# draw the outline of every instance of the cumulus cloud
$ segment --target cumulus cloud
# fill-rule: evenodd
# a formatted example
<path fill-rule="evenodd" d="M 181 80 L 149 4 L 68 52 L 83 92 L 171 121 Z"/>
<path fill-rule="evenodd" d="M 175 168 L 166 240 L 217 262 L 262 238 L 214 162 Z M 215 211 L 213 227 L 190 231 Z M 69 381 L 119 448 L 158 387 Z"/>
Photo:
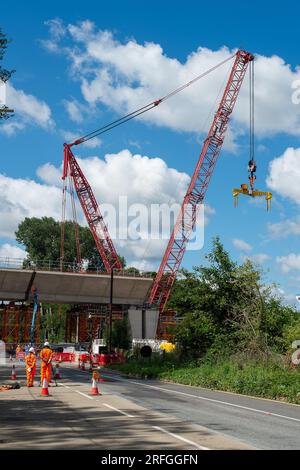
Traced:
<path fill-rule="evenodd" d="M 34 217 L 51 216 L 59 220 L 61 212 L 61 190 L 53 186 L 43 185 L 31 180 L 27 180 L 19 178 L 12 178 L 0 174 L 0 219 L 1 217 L 0 234 L 1 237 L 14 238 L 14 234 L 20 222 L 26 217 Z"/>
<path fill-rule="evenodd" d="M 291 235 L 300 235 L 300 216 L 297 217 L 293 219 L 286 219 L 279 222 L 273 223 L 268 223 L 267 228 L 271 238 L 276 239 L 280 239 L 285 238 Z"/>
<path fill-rule="evenodd" d="M 281 266 L 282 271 L 286 273 L 292 270 L 300 270 L 300 254 L 291 253 L 287 255 L 279 257 L 276 258 L 276 262 Z"/>
<path fill-rule="evenodd" d="M 9 244 L 10 243 L 5 243 L 1 245 L 0 246 L 0 263 L 2 262 L 1 258 L 13 258 L 22 260 L 25 259 L 27 254 L 26 251 L 17 246 Z"/>
<path fill-rule="evenodd" d="M 79 123 L 83 122 L 84 117 L 83 116 L 83 112 L 82 105 L 76 100 L 64 100 L 63 103 L 66 110 L 71 120 L 77 123 Z"/>
<path fill-rule="evenodd" d="M 232 242 L 235 248 L 237 248 L 239 250 L 248 252 L 252 250 L 252 246 L 243 240 L 239 239 L 233 239 Z"/>
<path fill-rule="evenodd" d="M 7 105 L 15 111 L 14 121 L 9 121 L 0 127 L 1 132 L 9 136 L 14 135 L 16 131 L 24 129 L 29 124 L 37 125 L 45 129 L 50 128 L 54 126 L 54 122 L 51 116 L 51 110 L 47 104 L 43 101 L 30 94 L 26 94 L 23 90 L 17 90 L 9 83 L 7 83 Z"/>
<path fill-rule="evenodd" d="M 57 168 L 53 165 L 49 163 L 45 163 L 47 164 L 42 165 L 37 169 L 36 173 L 39 178 L 45 183 L 49 185 L 56 186 L 62 186 L 62 181 L 61 183 L 62 175 L 62 170 L 61 168 Z"/>
<path fill-rule="evenodd" d="M 80 137 L 81 133 L 81 132 L 76 133 L 68 131 L 62 130 L 61 129 L 60 133 L 66 142 L 70 143 L 76 140 Z M 92 149 L 99 147 L 102 143 L 101 139 L 97 137 L 95 137 L 92 139 L 87 141 L 82 144 L 81 145 L 87 148 Z"/>
<path fill-rule="evenodd" d="M 67 45 L 61 49 L 71 62 L 74 78 L 81 80 L 81 90 L 86 101 L 92 105 L 98 104 L 107 106 L 118 113 L 126 113 L 162 96 L 227 58 L 235 52 L 226 47 L 216 50 L 200 47 L 190 53 L 184 62 L 166 55 L 161 45 L 151 42 L 141 44 L 132 39 L 121 42 L 109 31 L 97 30 L 93 23 L 87 20 L 76 25 L 67 25 L 68 39 Z M 279 132 L 296 135 L 300 135 L 300 108 L 292 103 L 292 83 L 300 77 L 300 69 L 293 70 L 282 58 L 274 55 L 270 57 L 257 55 L 255 64 L 256 90 L 256 134 L 262 136 L 270 136 Z M 212 104 L 220 97 L 225 84 L 224 79 L 228 76 L 230 65 L 228 63 L 219 69 L 141 118 L 154 124 L 181 131 L 200 132 L 208 129 L 209 121 L 208 116 L 212 110 Z M 231 136 L 232 141 L 248 127 L 249 113 L 249 96 L 246 78 L 237 103 L 233 118 L 234 135 Z"/>
<path fill-rule="evenodd" d="M 266 181 L 269 188 L 284 197 L 288 198 L 300 205 L 300 186 L 298 183 L 300 176 L 300 148 L 293 148 L 291 147 L 286 149 L 284 153 L 270 162 L 268 176 Z"/>
<path fill-rule="evenodd" d="M 78 162 L 91 186 L 103 214 L 106 218 L 109 230 L 115 241 L 118 252 L 126 258 L 129 264 L 144 266 L 144 269 L 157 268 L 160 261 L 172 227 L 172 222 L 176 216 L 190 179 L 188 175 L 171 168 L 160 158 L 152 158 L 138 154 L 133 154 L 128 150 L 123 150 L 116 154 L 106 154 L 103 160 L 95 156 L 84 159 L 77 157 Z M 41 184 L 31 180 L 15 179 L 0 174 L 0 215 L 2 222 L 0 236 L 13 238 L 18 225 L 25 217 L 34 217 L 51 216 L 59 221 L 61 217 L 61 168 L 48 163 L 37 168 L 37 175 L 41 180 Z M 153 230 L 153 210 L 166 211 L 167 216 L 169 207 L 171 207 L 171 218 L 162 218 L 159 227 L 159 233 Z M 77 211 L 79 224 L 86 224 L 82 210 L 77 202 Z M 215 213 L 214 209 L 207 204 L 204 223 L 207 223 L 209 217 Z M 126 239 L 128 227 L 130 238 Z M 68 207 L 68 217 L 72 213 Z"/>
<path fill-rule="evenodd" d="M 263 264 L 271 259 L 271 257 L 267 254 L 263 253 L 260 253 L 252 255 L 251 256 L 250 258 L 254 263 Z"/>
<path fill-rule="evenodd" d="M 264 253 L 256 253 L 258 254 L 249 255 L 245 255 L 242 257 L 244 261 L 247 260 L 249 260 L 256 264 L 263 264 L 270 260 L 271 258 L 268 254 Z"/>

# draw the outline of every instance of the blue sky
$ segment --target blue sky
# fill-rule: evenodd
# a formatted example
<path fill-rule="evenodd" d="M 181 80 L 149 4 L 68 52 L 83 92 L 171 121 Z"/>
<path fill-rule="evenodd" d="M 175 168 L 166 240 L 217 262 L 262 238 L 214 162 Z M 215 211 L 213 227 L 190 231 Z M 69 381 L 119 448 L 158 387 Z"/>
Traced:
<path fill-rule="evenodd" d="M 300 232 L 298 174 L 300 168 L 300 105 L 292 103 L 292 81 L 299 79 L 298 22 L 300 6 L 295 2 L 285 1 L 285 8 L 272 2 L 213 2 L 183 1 L 149 1 L 73 2 L 50 2 L 44 5 L 37 2 L 16 2 L 6 5 L 1 14 L 1 28 L 12 40 L 3 65 L 17 70 L 10 83 L 13 89 L 10 93 L 17 114 L 8 122 L 0 124 L 1 153 L 2 196 L 0 203 L 3 224 L 0 241 L 0 255 L 19 253 L 12 250 L 14 225 L 25 215 L 59 215 L 57 172 L 62 161 L 62 144 L 67 136 L 84 134 L 147 102 L 147 97 L 157 98 L 185 78 L 189 79 L 205 70 L 205 64 L 215 64 L 236 48 L 244 48 L 257 55 L 256 159 L 258 164 L 257 187 L 262 190 L 271 189 L 274 194 L 272 213 L 266 213 L 265 204 L 255 204 L 241 198 L 237 209 L 233 208 L 231 189 L 247 181 L 247 81 L 232 124 L 233 140 L 223 149 L 207 194 L 207 201 L 211 209 L 205 231 L 204 250 L 187 252 L 184 261 L 186 267 L 201 263 L 213 236 L 218 234 L 235 259 L 242 260 L 244 256 L 254 257 L 267 272 L 267 278 L 278 283 L 289 301 L 299 292 L 300 268 L 299 236 Z M 102 136 L 99 147 L 75 149 L 91 179 L 97 197 L 112 203 L 114 187 L 120 186 L 120 176 L 102 166 L 103 173 L 111 177 L 106 193 L 91 156 L 102 160 L 106 154 L 118 155 L 127 148 L 130 153 L 128 162 L 134 178 L 139 178 L 141 170 L 132 158 L 133 154 L 162 159 L 167 165 L 164 171 L 166 181 L 158 186 L 161 192 L 166 188 L 166 199 L 174 195 L 175 188 L 170 188 L 170 169 L 178 169 L 178 184 L 182 182 L 181 173 L 192 174 L 206 129 L 209 123 L 211 106 L 215 103 L 228 70 L 226 65 L 217 77 L 211 76 L 203 87 L 199 82 L 190 93 L 171 103 L 169 108 L 155 110 L 146 121 L 134 121 Z M 150 164 L 147 184 L 152 185 L 150 176 L 153 171 L 153 188 L 160 176 Z M 133 192 L 132 196 L 149 202 L 147 188 L 142 188 L 141 193 Z M 151 248 L 147 247 L 150 262 L 159 263 L 159 249 L 149 255 Z M 35 187 L 33 181 L 39 184 L 37 200 L 33 202 Z M 78 113 L 67 110 L 71 103 L 76 106 Z M 133 251 L 124 254 L 130 258 Z M 178 71 L 178 81 L 173 71 Z M 104 55 L 107 47 L 109 58 Z M 178 190 L 178 202 L 182 193 Z"/>

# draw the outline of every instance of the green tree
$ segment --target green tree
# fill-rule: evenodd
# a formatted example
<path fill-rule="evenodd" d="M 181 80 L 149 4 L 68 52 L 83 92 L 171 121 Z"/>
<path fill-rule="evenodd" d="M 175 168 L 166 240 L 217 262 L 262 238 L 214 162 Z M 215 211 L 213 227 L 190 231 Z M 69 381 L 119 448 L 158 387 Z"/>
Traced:
<path fill-rule="evenodd" d="M 117 320 L 113 321 L 112 326 L 112 347 L 127 350 L 130 348 L 131 339 L 129 327 L 129 323 L 127 318 L 123 318 L 122 320 Z M 109 331 L 106 327 L 105 333 L 106 343 L 109 344 Z"/>
<path fill-rule="evenodd" d="M 6 36 L 2 31 L 0 27 L 0 61 L 3 60 L 9 41 Z M 14 73 L 14 70 L 10 70 L 10 71 L 4 68 L 0 65 L 0 81 L 4 82 L 4 83 L 8 81 L 13 73 Z M 7 106 L 3 105 L 4 106 L 0 106 L 0 120 L 3 119 L 7 119 L 11 114 L 12 110 L 10 110 Z"/>
<path fill-rule="evenodd" d="M 176 282 L 170 299 L 169 306 L 177 311 L 178 316 L 182 318 L 178 325 L 176 332 L 176 340 L 184 351 L 194 356 L 200 356 L 209 351 L 224 354 L 225 350 L 231 353 L 248 350 L 260 352 L 285 351 L 288 334 L 288 326 L 298 318 L 294 309 L 283 304 L 282 300 L 273 296 L 273 286 L 265 286 L 262 281 L 263 273 L 248 260 L 240 265 L 232 261 L 219 239 L 215 237 L 211 251 L 206 257 L 208 265 L 195 267 L 192 273 L 183 270 L 181 279 Z"/>
<path fill-rule="evenodd" d="M 25 267 L 32 263 L 44 263 L 55 262 L 58 266 L 60 259 L 60 250 L 61 230 L 60 223 L 50 217 L 34 218 L 27 218 L 19 224 L 16 234 L 16 240 L 24 246 L 28 254 L 24 264 Z M 89 267 L 96 267 L 100 270 L 104 269 L 102 261 L 98 252 L 92 235 L 88 227 L 84 227 L 78 226 L 81 253 L 82 259 L 87 260 Z M 76 263 L 77 258 L 76 253 L 76 244 L 75 239 L 74 226 L 71 221 L 65 221 L 64 263 Z"/>

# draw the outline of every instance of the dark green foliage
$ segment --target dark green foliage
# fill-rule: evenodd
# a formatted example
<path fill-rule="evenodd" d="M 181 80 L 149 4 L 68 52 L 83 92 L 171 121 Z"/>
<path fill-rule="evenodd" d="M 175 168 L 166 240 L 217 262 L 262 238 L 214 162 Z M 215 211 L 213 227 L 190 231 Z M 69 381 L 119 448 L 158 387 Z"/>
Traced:
<path fill-rule="evenodd" d="M 170 299 L 169 306 L 175 309 L 182 320 L 177 327 L 176 340 L 182 351 L 192 357 L 199 357 L 205 354 L 228 355 L 239 351 L 276 352 L 283 352 L 287 350 L 286 332 L 291 324 L 299 324 L 299 314 L 292 308 L 283 304 L 281 300 L 272 295 L 272 286 L 267 287 L 262 282 L 262 273 L 248 260 L 240 265 L 232 261 L 218 238 L 213 240 L 213 249 L 207 256 L 208 266 L 194 267 L 192 274 L 183 269 L 181 279 L 176 282 Z"/>
<path fill-rule="evenodd" d="M 2 31 L 0 27 L 0 61 L 3 60 L 9 41 L 6 36 Z M 10 71 L 4 68 L 0 65 L 0 79 L 3 83 L 9 80 L 11 76 L 14 72 L 14 70 L 10 70 Z M 3 119 L 7 119 L 11 114 L 6 106 L 2 106 L 1 108 L 0 106 L 0 120 Z"/>
<path fill-rule="evenodd" d="M 16 240 L 25 246 L 28 256 L 25 262 L 25 266 L 31 262 L 38 263 L 47 263 L 51 261 L 59 264 L 60 258 L 60 250 L 61 228 L 60 223 L 50 217 L 34 218 L 27 218 L 20 224 L 16 233 Z M 88 227 L 84 227 L 78 226 L 81 254 L 81 258 L 88 261 L 88 267 L 97 267 L 99 270 L 103 270 L 103 264 L 97 249 L 92 235 Z M 76 248 L 74 226 L 71 221 L 65 221 L 64 263 L 76 263 Z"/>
<path fill-rule="evenodd" d="M 116 320 L 112 322 L 112 348 L 117 348 L 126 350 L 130 349 L 131 339 L 129 328 L 129 323 L 127 318 L 120 320 Z M 106 327 L 104 333 L 105 340 L 107 345 L 109 344 L 109 329 L 110 328 Z"/>
<path fill-rule="evenodd" d="M 19 224 L 18 229 L 15 234 L 18 242 L 24 245 L 28 255 L 24 263 L 24 268 L 31 263 L 36 263 L 47 265 L 47 263 L 54 262 L 58 267 L 60 260 L 61 234 L 61 224 L 50 217 L 46 217 L 38 218 L 35 217 L 31 218 L 26 218 Z M 104 271 L 104 265 L 96 247 L 94 239 L 89 228 L 78 225 L 78 229 L 81 253 L 81 258 L 87 262 L 87 269 L 92 268 L 100 271 Z M 66 221 L 64 231 L 64 263 L 70 263 L 76 265 L 77 260 L 74 224 L 70 221 Z M 126 265 L 125 257 L 120 257 L 122 265 Z"/>

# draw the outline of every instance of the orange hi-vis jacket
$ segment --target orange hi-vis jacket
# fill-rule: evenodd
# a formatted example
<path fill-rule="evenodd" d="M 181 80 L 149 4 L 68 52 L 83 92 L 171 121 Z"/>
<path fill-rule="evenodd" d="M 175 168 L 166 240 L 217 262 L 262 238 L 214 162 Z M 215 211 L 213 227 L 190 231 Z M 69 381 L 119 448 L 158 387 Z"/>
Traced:
<path fill-rule="evenodd" d="M 32 369 L 36 367 L 36 356 L 35 354 L 30 352 L 26 357 L 25 359 L 26 367 Z"/>
<path fill-rule="evenodd" d="M 33 384 L 36 371 L 36 355 L 33 353 L 29 352 L 29 353 L 25 358 L 26 370 L 27 382 L 27 386 L 32 388 Z"/>
<path fill-rule="evenodd" d="M 41 350 L 40 355 L 40 357 L 42 361 L 41 364 L 41 384 L 43 381 L 45 377 L 46 379 L 48 384 L 50 383 L 51 379 L 51 364 L 53 353 L 53 352 L 50 348 L 46 347 L 45 347 Z"/>
<path fill-rule="evenodd" d="M 42 361 L 42 365 L 45 364 L 45 365 L 50 364 L 52 360 L 53 352 L 50 348 L 46 347 L 45 347 L 41 350 L 40 355 L 40 357 Z"/>

